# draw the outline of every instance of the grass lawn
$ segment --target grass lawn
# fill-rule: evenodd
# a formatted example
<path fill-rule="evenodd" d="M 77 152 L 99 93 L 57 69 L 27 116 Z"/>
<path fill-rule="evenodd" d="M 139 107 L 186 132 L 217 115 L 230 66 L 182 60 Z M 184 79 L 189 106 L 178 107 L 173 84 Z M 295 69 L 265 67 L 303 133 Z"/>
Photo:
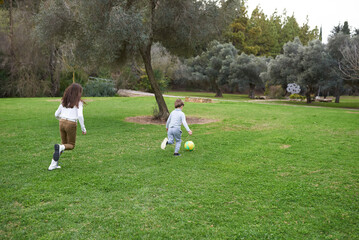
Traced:
<path fill-rule="evenodd" d="M 307 104 L 305 99 L 301 102 L 291 101 L 287 101 L 283 100 L 279 101 L 269 99 L 265 101 L 263 100 L 257 100 L 260 102 L 270 103 L 277 104 L 287 104 L 294 105 L 313 106 L 328 107 L 341 108 L 354 108 L 352 109 L 359 108 L 359 96 L 340 96 L 340 103 L 335 103 L 335 97 L 332 96 L 327 98 L 333 98 L 333 102 L 329 103 L 323 102 L 312 102 L 311 104 Z M 178 96 L 182 96 L 187 97 L 187 96 L 207 98 L 213 98 L 226 101 L 226 100 L 245 101 L 252 101 L 252 99 L 249 99 L 247 94 L 223 94 L 223 98 L 215 97 L 215 93 L 209 92 L 180 92 L 170 91 L 165 93 L 167 95 Z"/>
<path fill-rule="evenodd" d="M 160 143 L 166 135 L 165 127 L 157 125 L 143 125 L 124 121 L 125 117 L 151 115 L 155 102 L 154 97 L 115 98 L 92 98 L 84 108 L 85 122 L 88 134 L 84 136 L 78 127 L 76 148 L 63 154 L 60 159 L 62 169 L 47 172 L 53 154 L 53 144 L 58 143 L 60 139 L 57 121 L 53 115 L 59 104 L 48 98 L 14 99 L 0 99 L 0 128 L 1 214 L 0 239 L 359 239 L 359 111 L 344 109 L 299 107 L 250 103 L 245 102 L 185 103 L 184 112 L 189 116 L 219 119 L 219 122 L 202 125 L 190 125 L 194 135 L 189 137 L 184 130 L 183 141 L 192 140 L 196 145 L 194 152 L 185 152 L 182 145 L 180 157 L 173 157 L 173 146 L 168 146 L 165 151 L 160 149 Z M 166 98 L 169 109 L 173 109 L 174 98 Z"/>
<path fill-rule="evenodd" d="M 312 102 L 311 104 L 307 104 L 305 100 L 301 102 L 289 101 L 273 101 L 273 103 L 286 104 L 296 105 L 311 106 L 329 107 L 336 108 L 348 108 L 359 109 L 359 96 L 342 96 L 340 97 L 340 101 L 339 103 L 335 103 L 335 97 L 329 97 L 333 99 L 333 102 Z"/>

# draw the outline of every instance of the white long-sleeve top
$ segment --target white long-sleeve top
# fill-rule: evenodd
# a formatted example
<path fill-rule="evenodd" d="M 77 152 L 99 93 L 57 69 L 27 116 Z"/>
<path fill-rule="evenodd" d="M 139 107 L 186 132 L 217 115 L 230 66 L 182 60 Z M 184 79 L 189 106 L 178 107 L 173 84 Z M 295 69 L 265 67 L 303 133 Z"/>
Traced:
<path fill-rule="evenodd" d="M 182 111 L 181 109 L 177 108 L 176 109 L 172 111 L 168 119 L 167 118 L 166 127 L 168 129 L 174 127 L 176 127 L 181 128 L 181 124 L 183 124 L 183 125 L 187 131 L 191 131 L 186 121 L 186 119 L 185 115 Z"/>
<path fill-rule="evenodd" d="M 72 121 L 77 122 L 77 119 L 78 120 L 81 126 L 81 130 L 86 133 L 86 129 L 84 124 L 83 109 L 83 104 L 81 100 L 78 105 L 79 105 L 79 107 L 75 106 L 73 108 L 69 108 L 63 107 L 62 102 L 59 106 L 56 112 L 55 111 L 55 116 L 58 120 L 62 119 L 66 119 Z"/>

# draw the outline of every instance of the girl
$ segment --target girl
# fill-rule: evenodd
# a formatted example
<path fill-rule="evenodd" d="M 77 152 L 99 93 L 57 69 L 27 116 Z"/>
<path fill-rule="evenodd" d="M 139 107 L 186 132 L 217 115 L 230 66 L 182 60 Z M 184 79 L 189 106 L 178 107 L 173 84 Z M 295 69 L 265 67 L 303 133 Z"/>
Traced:
<path fill-rule="evenodd" d="M 83 110 L 83 102 L 81 99 L 83 88 L 78 84 L 73 82 L 65 91 L 60 105 L 55 113 L 55 117 L 59 120 L 59 126 L 62 144 L 55 144 L 54 146 L 55 152 L 54 150 L 53 158 L 49 167 L 48 170 L 53 170 L 62 167 L 58 166 L 58 161 L 61 153 L 66 150 L 70 150 L 74 149 L 76 139 L 77 119 L 80 123 L 82 132 L 85 136 L 86 130 L 84 123 Z"/>

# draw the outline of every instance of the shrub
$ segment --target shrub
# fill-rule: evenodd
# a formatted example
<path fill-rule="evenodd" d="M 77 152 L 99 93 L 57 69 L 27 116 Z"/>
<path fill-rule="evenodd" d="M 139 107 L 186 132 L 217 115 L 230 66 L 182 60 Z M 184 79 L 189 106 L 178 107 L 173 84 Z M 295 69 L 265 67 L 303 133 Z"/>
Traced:
<path fill-rule="evenodd" d="M 157 82 L 161 91 L 162 92 L 163 92 L 167 89 L 169 80 L 163 75 L 163 73 L 159 70 L 156 69 L 153 71 L 155 79 Z M 140 77 L 140 81 L 136 86 L 136 90 L 142 90 L 148 92 L 152 92 L 153 94 L 153 90 L 152 88 L 148 77 L 147 74 L 145 74 Z"/>
<path fill-rule="evenodd" d="M 11 80 L 10 75 L 11 77 L 10 70 L 3 68 L 4 69 L 0 69 L 0 97 L 9 97 L 13 96 L 12 91 L 11 84 Z"/>
<path fill-rule="evenodd" d="M 274 85 L 272 86 L 266 86 L 265 95 L 270 98 L 275 99 L 283 98 L 283 97 L 285 94 L 285 92 L 281 86 L 282 85 Z"/>
<path fill-rule="evenodd" d="M 87 83 L 84 87 L 84 96 L 94 97 L 98 97 L 113 96 L 115 95 L 117 90 L 116 90 L 114 81 L 112 80 L 103 79 L 95 78 L 97 79 L 89 80 Z"/>
<path fill-rule="evenodd" d="M 291 99 L 297 99 L 304 100 L 306 97 L 299 94 L 292 94 L 288 97 Z"/>
<path fill-rule="evenodd" d="M 158 106 L 154 106 L 152 109 L 153 111 L 152 118 L 155 120 L 157 120 L 161 118 L 160 112 L 158 108 Z"/>

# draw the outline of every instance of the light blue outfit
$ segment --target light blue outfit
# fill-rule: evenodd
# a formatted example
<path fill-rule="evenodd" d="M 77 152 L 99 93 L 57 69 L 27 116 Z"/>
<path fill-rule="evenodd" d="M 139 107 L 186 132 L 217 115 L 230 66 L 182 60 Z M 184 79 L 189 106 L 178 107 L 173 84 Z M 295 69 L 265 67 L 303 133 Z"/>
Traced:
<path fill-rule="evenodd" d="M 168 130 L 168 144 L 173 144 L 175 139 L 176 143 L 175 148 L 175 153 L 179 153 L 178 152 L 181 146 L 181 134 L 182 136 L 181 125 L 183 124 L 187 131 L 191 131 L 187 124 L 185 115 L 180 108 L 176 108 L 176 109 L 172 111 L 166 123 L 166 127 Z"/>

